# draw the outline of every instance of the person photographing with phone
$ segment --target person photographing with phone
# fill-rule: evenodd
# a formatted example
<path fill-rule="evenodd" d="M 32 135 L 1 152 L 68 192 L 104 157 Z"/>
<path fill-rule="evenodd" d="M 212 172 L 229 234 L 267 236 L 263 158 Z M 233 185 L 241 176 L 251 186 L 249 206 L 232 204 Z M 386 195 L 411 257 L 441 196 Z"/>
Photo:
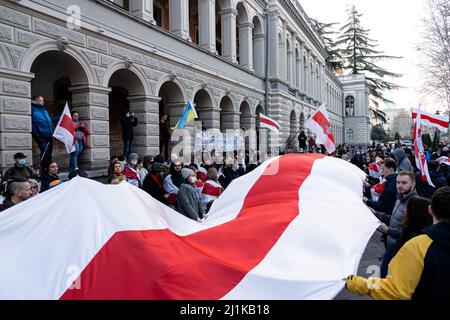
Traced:
<path fill-rule="evenodd" d="M 70 171 L 73 172 L 79 170 L 78 165 L 78 158 L 84 149 L 87 144 L 88 129 L 84 122 L 80 121 L 79 113 L 76 111 L 72 111 L 72 122 L 75 130 L 75 134 L 76 138 L 75 145 L 76 150 L 70 154 Z"/>
<path fill-rule="evenodd" d="M 128 111 L 124 116 L 122 120 L 123 139 L 124 145 L 124 150 L 123 155 L 127 158 L 128 158 L 131 152 L 132 144 L 133 138 L 134 140 L 133 128 L 137 126 L 138 125 L 137 118 L 133 112 Z"/>

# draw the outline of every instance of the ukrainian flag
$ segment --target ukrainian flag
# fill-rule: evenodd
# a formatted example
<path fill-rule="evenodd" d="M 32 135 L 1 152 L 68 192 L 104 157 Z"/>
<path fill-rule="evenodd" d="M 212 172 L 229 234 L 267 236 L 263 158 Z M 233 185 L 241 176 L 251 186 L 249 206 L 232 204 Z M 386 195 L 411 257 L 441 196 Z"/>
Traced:
<path fill-rule="evenodd" d="M 183 129 L 187 123 L 193 121 L 193 120 L 198 118 L 198 116 L 194 107 L 190 102 L 191 101 L 188 101 L 185 107 L 183 114 L 181 118 L 175 126 L 174 129 Z"/>

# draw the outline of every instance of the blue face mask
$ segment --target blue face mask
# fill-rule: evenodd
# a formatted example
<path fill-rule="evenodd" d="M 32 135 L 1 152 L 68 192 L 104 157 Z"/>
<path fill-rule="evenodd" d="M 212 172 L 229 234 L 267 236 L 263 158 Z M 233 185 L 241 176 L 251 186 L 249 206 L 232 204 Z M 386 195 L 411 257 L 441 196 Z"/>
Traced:
<path fill-rule="evenodd" d="M 26 164 L 26 160 L 24 159 L 19 159 L 18 161 L 18 165 L 21 166 L 25 166 Z"/>

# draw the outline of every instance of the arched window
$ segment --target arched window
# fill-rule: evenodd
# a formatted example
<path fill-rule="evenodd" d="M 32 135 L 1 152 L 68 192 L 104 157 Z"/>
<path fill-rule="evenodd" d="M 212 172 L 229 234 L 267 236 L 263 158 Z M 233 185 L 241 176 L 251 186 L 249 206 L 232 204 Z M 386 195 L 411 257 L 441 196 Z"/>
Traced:
<path fill-rule="evenodd" d="M 351 129 L 347 129 L 346 134 L 346 141 L 353 141 L 354 139 L 354 131 Z"/>
<path fill-rule="evenodd" d="M 347 96 L 345 100 L 345 115 L 348 116 L 354 116 L 355 114 L 355 101 L 353 96 Z"/>

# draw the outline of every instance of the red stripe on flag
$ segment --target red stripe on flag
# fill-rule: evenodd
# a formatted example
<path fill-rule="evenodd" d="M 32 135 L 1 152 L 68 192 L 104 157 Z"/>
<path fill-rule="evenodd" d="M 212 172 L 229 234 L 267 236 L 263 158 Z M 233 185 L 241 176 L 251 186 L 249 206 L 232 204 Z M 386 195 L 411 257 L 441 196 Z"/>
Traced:
<path fill-rule="evenodd" d="M 260 123 L 264 123 L 264 124 L 272 126 L 278 129 L 280 129 L 280 127 L 274 122 L 268 119 L 260 117 Z"/>
<path fill-rule="evenodd" d="M 63 114 L 59 126 L 66 129 L 67 131 L 73 135 L 73 139 L 75 143 L 75 139 L 76 141 L 75 131 L 72 119 L 68 116 L 65 114 Z"/>
<path fill-rule="evenodd" d="M 82 272 L 79 281 L 81 289 L 69 289 L 63 295 L 61 299 L 219 299 L 226 295 L 243 279 L 246 274 L 260 263 L 279 239 L 289 225 L 299 214 L 299 189 L 310 174 L 314 160 L 323 158 L 322 155 L 290 155 L 280 158 L 278 174 L 272 175 L 262 175 L 248 193 L 238 216 L 230 222 L 186 236 L 177 236 L 168 230 L 128 231 L 116 233 L 102 248 Z M 273 192 L 273 185 L 278 185 L 277 193 Z M 306 165 L 298 167 L 299 160 Z"/>
<path fill-rule="evenodd" d="M 448 129 L 449 123 L 450 122 L 442 120 L 423 114 L 421 114 L 421 120 L 427 120 L 432 123 L 443 127 Z M 413 119 L 416 119 L 417 117 L 417 113 L 414 113 L 413 111 Z"/>
<path fill-rule="evenodd" d="M 318 112 L 311 118 L 315 121 L 316 121 L 323 130 L 324 134 L 327 135 L 330 140 L 334 143 L 334 137 L 331 131 L 330 123 L 323 113 L 322 112 Z"/>
<path fill-rule="evenodd" d="M 223 190 L 219 187 L 214 186 L 208 183 L 205 183 L 202 190 L 202 193 L 207 195 L 219 197 L 221 195 L 222 191 Z"/>

